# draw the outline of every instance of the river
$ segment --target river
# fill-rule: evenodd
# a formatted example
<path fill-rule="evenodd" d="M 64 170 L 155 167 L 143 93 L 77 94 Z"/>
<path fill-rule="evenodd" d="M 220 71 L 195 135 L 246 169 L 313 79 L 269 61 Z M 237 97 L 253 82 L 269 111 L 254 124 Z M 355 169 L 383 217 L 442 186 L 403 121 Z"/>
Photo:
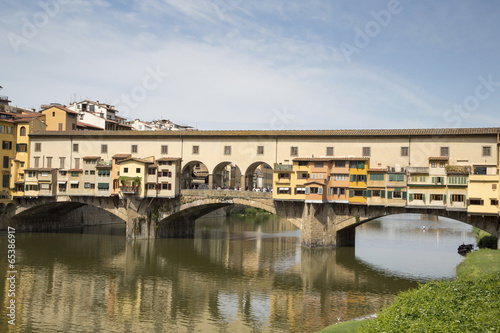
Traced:
<path fill-rule="evenodd" d="M 49 233 L 16 233 L 15 297 L 9 296 L 7 249 L 8 237 L 0 234 L 0 274 L 4 276 L 4 287 L 0 289 L 0 332 L 313 332 L 333 323 L 373 313 L 392 303 L 396 294 L 433 279 L 452 279 L 455 275 L 455 266 L 464 259 L 455 251 L 461 243 L 474 243 L 471 226 L 447 219 L 427 219 L 418 215 L 399 215 L 373 221 L 356 228 L 356 248 L 308 250 L 300 247 L 300 231 L 290 224 L 270 215 L 248 217 L 237 216 L 201 219 L 197 221 L 195 239 L 165 239 L 146 241 L 125 240 L 125 225 L 109 225 Z M 8 325 L 7 306 L 15 299 L 15 326 Z"/>

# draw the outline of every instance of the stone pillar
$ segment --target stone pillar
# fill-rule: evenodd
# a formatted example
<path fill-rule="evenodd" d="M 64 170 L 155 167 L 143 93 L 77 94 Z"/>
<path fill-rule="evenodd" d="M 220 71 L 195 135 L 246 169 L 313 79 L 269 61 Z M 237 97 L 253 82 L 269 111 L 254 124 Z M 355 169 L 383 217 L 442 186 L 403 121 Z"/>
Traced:
<path fill-rule="evenodd" d="M 213 174 L 209 174 L 208 177 L 208 184 L 209 190 L 212 190 L 213 188 Z"/>
<path fill-rule="evenodd" d="M 246 180 L 245 175 L 241 175 L 240 180 L 241 178 L 240 184 L 242 191 L 245 191 L 247 184 L 246 185 Z"/>
<path fill-rule="evenodd" d="M 139 213 L 140 200 L 135 200 L 134 195 L 127 195 L 127 203 L 128 201 L 127 210 L 127 223 L 126 230 L 127 238 L 132 239 L 147 239 L 156 237 L 156 225 L 151 219 L 151 213 L 147 215 Z"/>
<path fill-rule="evenodd" d="M 309 248 L 324 247 L 336 247 L 336 227 L 334 223 L 335 217 L 332 209 L 326 204 L 305 203 L 305 208 L 303 213 L 302 222 L 301 245 Z"/>

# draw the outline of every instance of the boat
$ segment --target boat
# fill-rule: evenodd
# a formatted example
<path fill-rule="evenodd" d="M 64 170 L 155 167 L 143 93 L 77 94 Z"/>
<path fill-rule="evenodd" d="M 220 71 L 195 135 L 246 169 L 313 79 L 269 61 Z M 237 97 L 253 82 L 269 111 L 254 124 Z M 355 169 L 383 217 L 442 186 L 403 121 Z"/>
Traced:
<path fill-rule="evenodd" d="M 458 247 L 458 253 L 463 254 L 467 253 L 473 250 L 474 247 L 473 244 L 466 244 L 464 243 Z"/>

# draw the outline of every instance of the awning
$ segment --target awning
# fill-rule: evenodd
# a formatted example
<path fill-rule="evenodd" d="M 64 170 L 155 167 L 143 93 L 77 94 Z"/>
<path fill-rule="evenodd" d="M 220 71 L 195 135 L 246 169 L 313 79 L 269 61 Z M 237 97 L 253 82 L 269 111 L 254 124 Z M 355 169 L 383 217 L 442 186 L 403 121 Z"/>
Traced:
<path fill-rule="evenodd" d="M 68 182 L 66 181 L 58 181 L 58 184 L 65 184 Z"/>
<path fill-rule="evenodd" d="M 279 190 L 284 191 L 286 191 L 290 189 L 289 187 L 281 187 L 283 188 L 279 188 Z"/>
<path fill-rule="evenodd" d="M 79 184 L 79 181 L 70 181 L 70 184 Z"/>
<path fill-rule="evenodd" d="M 97 188 L 100 189 L 109 189 L 109 183 L 98 183 L 98 184 Z"/>

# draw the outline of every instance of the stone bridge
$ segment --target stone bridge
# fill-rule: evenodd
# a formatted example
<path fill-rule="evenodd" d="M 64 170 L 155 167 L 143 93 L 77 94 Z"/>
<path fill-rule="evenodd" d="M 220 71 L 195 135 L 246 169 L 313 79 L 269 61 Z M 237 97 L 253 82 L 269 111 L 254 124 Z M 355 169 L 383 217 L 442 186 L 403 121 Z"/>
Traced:
<path fill-rule="evenodd" d="M 20 231 L 38 231 L 97 224 L 119 222 L 127 224 L 127 237 L 131 239 L 140 239 L 178 237 L 193 237 L 196 219 L 212 211 L 231 205 L 239 205 L 259 208 L 286 219 L 301 230 L 301 242 L 303 246 L 312 248 L 316 247 L 355 246 L 355 229 L 358 225 L 383 216 L 412 213 L 446 217 L 475 226 L 498 237 L 500 233 L 499 216 L 490 216 L 468 215 L 465 210 L 458 211 L 425 207 L 418 208 L 356 205 L 344 203 L 310 203 L 299 201 L 286 201 L 272 200 L 272 193 L 228 190 L 183 190 L 178 198 L 153 198 L 137 199 L 132 195 L 123 198 L 113 197 L 67 196 L 28 198 L 16 198 L 16 205 L 8 206 L 0 223 L 0 230 L 5 230 L 9 225 Z"/>

